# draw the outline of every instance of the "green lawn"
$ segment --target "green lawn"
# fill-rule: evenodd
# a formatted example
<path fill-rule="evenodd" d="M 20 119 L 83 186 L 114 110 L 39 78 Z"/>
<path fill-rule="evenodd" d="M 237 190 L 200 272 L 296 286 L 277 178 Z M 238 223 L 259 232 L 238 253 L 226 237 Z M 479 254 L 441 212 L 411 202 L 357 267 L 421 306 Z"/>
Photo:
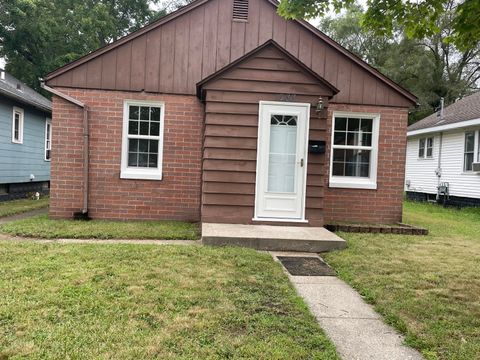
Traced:
<path fill-rule="evenodd" d="M 333 345 L 328 341 L 301 299 L 296 294 L 280 267 L 268 254 L 237 248 L 217 248 L 190 246 L 113 245 L 74 245 L 0 242 L 0 359 L 72 359 L 154 359 L 337 359 Z"/>
<path fill-rule="evenodd" d="M 49 197 L 45 197 L 38 200 L 27 199 L 15 200 L 10 201 L 0 202 L 0 218 L 2 217 L 14 215 L 37 209 L 48 207 L 49 201 Z"/>
<path fill-rule="evenodd" d="M 89 239 L 160 239 L 171 240 L 175 239 L 188 240 L 195 240 L 199 238 L 199 225 L 191 223 L 175 221 L 131 221 L 127 222 L 96 220 L 87 221 L 71 220 L 55 220 L 49 219 L 47 215 L 41 215 L 39 216 L 15 221 L 0 225 L 0 232 L 18 236 L 53 239 L 64 238 Z"/>
<path fill-rule="evenodd" d="M 429 236 L 406 236 L 396 235 L 340 233 L 348 242 L 348 250 L 325 254 L 326 260 L 339 272 L 340 276 L 360 291 L 390 323 L 406 334 L 408 344 L 422 351 L 428 359 L 463 359 L 467 360 L 480 359 L 480 209 L 446 209 L 435 205 L 406 202 L 404 210 L 404 222 L 425 227 L 431 231 Z"/>

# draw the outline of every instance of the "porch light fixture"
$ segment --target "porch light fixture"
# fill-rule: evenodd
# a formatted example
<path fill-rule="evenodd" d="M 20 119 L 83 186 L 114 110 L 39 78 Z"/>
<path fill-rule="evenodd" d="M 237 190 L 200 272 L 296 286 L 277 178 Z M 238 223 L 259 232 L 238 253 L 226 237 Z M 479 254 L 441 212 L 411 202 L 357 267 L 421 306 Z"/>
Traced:
<path fill-rule="evenodd" d="M 321 98 L 320 96 L 317 104 L 316 107 L 316 112 L 318 113 L 322 111 L 324 107 L 322 96 Z"/>

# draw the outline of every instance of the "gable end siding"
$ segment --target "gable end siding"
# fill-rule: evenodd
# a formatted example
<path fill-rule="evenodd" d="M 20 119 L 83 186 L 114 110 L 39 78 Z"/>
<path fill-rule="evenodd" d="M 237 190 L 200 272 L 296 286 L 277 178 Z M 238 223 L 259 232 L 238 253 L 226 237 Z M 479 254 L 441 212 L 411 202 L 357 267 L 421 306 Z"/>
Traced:
<path fill-rule="evenodd" d="M 195 94 L 195 84 L 269 40 L 274 40 L 302 62 L 340 90 L 331 102 L 406 107 L 412 106 L 412 102 L 400 93 L 341 53 L 298 22 L 285 20 L 277 14 L 275 6 L 267 0 L 250 0 L 248 11 L 248 22 L 232 21 L 233 0 L 210 0 L 182 14 L 173 20 L 153 29 L 66 72 L 47 80 L 49 86 L 110 90 L 143 91 L 155 93 Z"/>

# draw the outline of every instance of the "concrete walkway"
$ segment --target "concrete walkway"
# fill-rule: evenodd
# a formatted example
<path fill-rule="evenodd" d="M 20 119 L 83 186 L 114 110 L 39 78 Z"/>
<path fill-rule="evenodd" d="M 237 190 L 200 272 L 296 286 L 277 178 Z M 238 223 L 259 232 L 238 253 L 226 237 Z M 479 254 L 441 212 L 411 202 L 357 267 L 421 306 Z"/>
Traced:
<path fill-rule="evenodd" d="M 345 360 L 419 360 L 423 359 L 422 355 L 415 350 L 403 344 L 404 338 L 392 328 L 384 323 L 379 314 L 375 312 L 371 306 L 364 302 L 360 295 L 346 283 L 334 276 L 293 276 L 287 274 L 297 291 L 303 298 L 325 332 L 335 345 L 340 356 Z M 319 257 L 314 253 L 298 253 L 270 252 L 276 261 L 278 256 L 306 256 Z"/>
<path fill-rule="evenodd" d="M 10 216 L 0 218 L 0 225 L 3 224 L 13 221 L 19 220 L 39 215 L 46 214 L 48 213 L 48 207 L 44 207 L 46 208 L 42 208 L 34 210 L 33 210 L 18 214 Z"/>

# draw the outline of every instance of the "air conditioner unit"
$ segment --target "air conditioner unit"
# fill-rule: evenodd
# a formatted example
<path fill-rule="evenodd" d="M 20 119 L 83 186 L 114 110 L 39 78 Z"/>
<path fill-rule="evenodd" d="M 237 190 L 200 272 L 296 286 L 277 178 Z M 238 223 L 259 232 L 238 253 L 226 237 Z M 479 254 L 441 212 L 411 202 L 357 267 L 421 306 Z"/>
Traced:
<path fill-rule="evenodd" d="M 480 172 L 480 162 L 476 163 L 473 163 L 472 170 L 475 172 Z"/>

